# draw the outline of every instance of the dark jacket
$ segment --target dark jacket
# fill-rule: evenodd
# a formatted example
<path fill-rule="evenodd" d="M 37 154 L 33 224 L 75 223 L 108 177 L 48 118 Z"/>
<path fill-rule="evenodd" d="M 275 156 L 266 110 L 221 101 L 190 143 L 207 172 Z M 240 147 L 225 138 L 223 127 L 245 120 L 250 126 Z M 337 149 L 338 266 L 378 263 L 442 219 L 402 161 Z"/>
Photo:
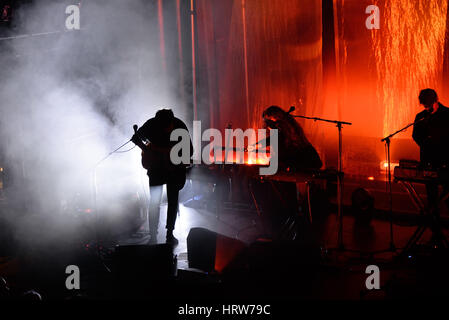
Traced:
<path fill-rule="evenodd" d="M 416 115 L 412 136 L 414 140 L 420 148 L 420 159 L 422 164 L 424 165 L 438 168 L 444 165 L 449 165 L 449 109 L 441 104 L 439 104 L 439 108 L 434 114 L 430 114 L 426 109 Z"/>
<path fill-rule="evenodd" d="M 138 129 L 137 134 L 140 138 L 149 140 L 151 144 L 161 148 L 168 148 L 170 149 L 179 142 L 180 142 L 181 138 L 176 141 L 170 141 L 171 132 L 177 129 L 184 129 L 188 131 L 187 127 L 183 121 L 175 117 L 174 120 L 174 125 L 172 130 L 167 132 L 159 120 L 155 118 L 152 118 L 145 122 L 143 126 Z M 165 163 L 157 164 L 148 170 L 148 175 L 150 179 L 150 185 L 160 185 L 168 183 L 178 183 L 180 188 L 184 185 L 186 177 L 186 168 L 184 164 L 174 166 L 170 161 L 168 153 L 162 158 Z M 193 146 L 190 138 L 190 158 L 193 154 Z"/>

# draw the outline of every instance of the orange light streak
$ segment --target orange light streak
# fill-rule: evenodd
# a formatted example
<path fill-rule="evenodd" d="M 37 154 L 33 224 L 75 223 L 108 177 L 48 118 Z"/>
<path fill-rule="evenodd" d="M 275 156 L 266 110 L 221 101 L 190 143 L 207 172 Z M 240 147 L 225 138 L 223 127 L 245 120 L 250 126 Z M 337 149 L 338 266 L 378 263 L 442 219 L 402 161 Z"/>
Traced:
<path fill-rule="evenodd" d="M 418 99 L 419 89 L 430 87 L 437 90 L 441 88 L 445 32 L 446 27 L 447 1 L 435 0 L 418 1 L 414 0 L 403 0 L 399 1 L 386 1 L 384 6 L 381 10 L 381 30 L 372 29 L 373 51 L 375 56 L 378 81 L 378 87 L 377 94 L 379 103 L 385 107 L 383 132 L 384 136 L 412 121 L 416 112 L 420 110 Z"/>
<path fill-rule="evenodd" d="M 196 76 L 196 72 L 195 41 L 195 21 L 194 14 L 195 16 L 194 5 L 194 0 L 190 0 L 191 20 L 191 35 L 192 57 L 192 75 L 193 85 L 192 83 L 193 90 L 193 94 L 194 116 L 194 120 L 197 120 L 197 95 Z"/>
<path fill-rule="evenodd" d="M 163 71 L 166 72 L 166 64 L 165 45 L 164 30 L 164 26 L 163 9 L 162 0 L 158 0 L 158 19 L 159 27 L 160 43 L 160 47 L 162 62 Z"/>
<path fill-rule="evenodd" d="M 184 99 L 184 88 L 183 84 L 184 80 L 184 75 L 183 68 L 184 70 L 183 61 L 182 38 L 181 29 L 181 12 L 180 1 L 182 0 L 176 0 L 177 16 L 177 23 L 178 43 L 179 67 L 180 77 L 180 83 L 179 81 L 180 88 L 180 92 L 182 99 L 183 101 Z"/>
<path fill-rule="evenodd" d="M 246 17 L 245 0 L 242 0 L 242 12 L 243 34 L 243 39 L 244 57 L 245 79 L 245 91 L 247 118 L 247 122 L 248 128 L 250 127 L 250 123 L 249 96 L 249 89 L 248 80 L 249 82 L 248 71 L 247 40 L 247 36 Z"/>

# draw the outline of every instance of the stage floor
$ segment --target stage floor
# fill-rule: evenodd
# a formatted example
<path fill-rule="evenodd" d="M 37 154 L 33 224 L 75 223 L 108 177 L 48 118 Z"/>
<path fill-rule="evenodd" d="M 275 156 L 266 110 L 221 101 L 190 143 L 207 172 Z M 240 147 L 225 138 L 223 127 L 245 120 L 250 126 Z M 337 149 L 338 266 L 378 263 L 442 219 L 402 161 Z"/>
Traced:
<path fill-rule="evenodd" d="M 390 251 L 390 226 L 389 221 L 375 218 L 372 222 L 372 229 L 357 230 L 354 225 L 354 217 L 345 213 L 343 221 L 343 238 L 344 250 L 337 250 L 338 225 L 335 212 L 331 212 L 320 224 L 313 227 L 316 238 L 322 247 L 323 259 L 318 263 L 310 261 L 307 271 L 291 270 L 280 261 L 273 272 L 268 275 L 256 274 L 261 286 L 266 281 L 273 284 L 269 277 L 283 278 L 275 285 L 285 289 L 269 289 L 267 297 L 275 298 L 352 299 L 373 299 L 418 297 L 441 293 L 449 281 L 445 273 L 447 253 L 435 255 L 430 249 L 415 251 L 402 259 L 398 259 L 398 254 L 410 238 L 417 227 L 413 221 L 402 221 L 394 224 L 394 244 L 397 252 Z M 49 241 L 33 241 L 31 237 L 40 235 L 22 235 L 29 239 L 15 252 L 0 259 L 0 275 L 5 276 L 16 290 L 23 290 L 33 287 L 49 299 L 61 299 L 74 295 L 63 287 L 65 276 L 63 266 L 70 264 L 79 265 L 83 272 L 83 294 L 93 299 L 109 299 L 114 280 L 105 270 L 104 266 L 108 267 L 108 253 L 113 252 L 117 245 L 146 245 L 149 240 L 147 222 L 144 222 L 138 232 L 100 241 L 101 249 L 97 250 L 94 240 L 88 244 L 71 241 L 55 236 Z M 237 239 L 248 245 L 265 236 L 263 225 L 256 211 L 236 206 L 223 206 L 219 216 L 213 211 L 187 203 L 181 206 L 174 234 L 180 242 L 173 250 L 177 257 L 178 276 L 181 284 L 185 279 L 189 289 L 177 290 L 179 299 L 190 298 L 186 292 L 198 286 L 197 297 L 213 297 L 215 292 L 221 295 L 241 290 L 249 297 L 253 294 L 260 298 L 261 291 L 255 288 L 250 290 L 244 285 L 240 288 L 241 274 L 234 279 L 230 276 L 227 289 L 223 291 L 215 280 L 221 275 L 216 275 L 210 280 L 211 275 L 190 269 L 187 259 L 187 237 L 191 228 L 201 227 L 233 239 Z M 366 290 L 365 281 L 368 276 L 365 271 L 367 266 L 373 264 L 379 266 L 381 273 L 381 290 Z M 165 232 L 164 228 L 166 205 L 162 205 L 158 241 L 163 244 L 165 240 Z M 25 223 L 41 226 L 41 233 L 45 231 L 45 216 L 35 216 L 32 220 L 24 220 Z M 290 246 L 284 258 L 288 259 L 309 259 L 300 251 L 294 252 Z M 426 232 L 423 238 L 424 244 L 430 237 L 430 232 Z M 268 262 L 262 255 L 260 262 L 261 267 Z M 96 254 L 101 251 L 103 259 L 102 263 Z M 295 279 L 291 288 L 290 278 Z M 304 281 L 304 287 L 296 286 Z M 307 272 L 300 276 L 297 272 Z M 208 289 L 203 291 L 205 283 Z"/>
<path fill-rule="evenodd" d="M 390 225 L 389 220 L 385 220 L 385 212 L 381 212 L 377 218 L 373 219 L 370 230 L 358 230 L 354 224 L 355 220 L 353 216 L 345 214 L 343 220 L 343 250 L 338 249 L 338 225 L 336 213 L 332 211 L 320 225 L 314 227 L 314 231 L 320 244 L 327 255 L 327 264 L 329 268 L 320 270 L 314 291 L 308 298 L 329 299 L 375 299 L 416 297 L 422 294 L 422 288 L 416 288 L 416 260 L 420 257 L 420 267 L 427 258 L 430 252 L 426 245 L 431 237 L 431 233 L 428 229 L 419 242 L 420 246 L 403 258 L 398 257 L 418 226 L 417 217 L 412 215 L 408 218 L 401 213 L 394 213 L 395 221 L 393 225 L 393 242 L 395 250 L 391 250 Z M 246 210 L 228 205 L 218 217 L 215 212 L 202 209 L 196 209 L 181 205 L 175 235 L 180 243 L 173 249 L 178 258 L 178 270 L 190 270 L 187 258 L 187 237 L 191 228 L 202 227 L 224 236 L 240 240 L 248 244 L 253 243 L 266 235 L 260 218 L 255 211 Z M 368 276 L 365 272 L 366 267 L 372 264 L 379 265 L 382 272 L 381 287 L 394 286 L 395 290 L 393 294 L 384 290 L 367 291 L 365 287 L 365 281 Z M 147 235 L 139 239 L 130 238 L 119 241 L 121 245 L 138 244 L 143 244 L 150 239 Z M 165 232 L 162 222 L 159 229 L 158 242 L 163 243 L 165 238 Z M 166 206 L 161 206 L 161 221 L 165 221 Z M 430 283 L 425 288 L 435 285 L 435 291 L 442 284 Z M 145 223 L 142 227 L 142 232 L 148 231 Z M 435 263 L 434 258 L 429 258 L 429 264 Z M 297 294 L 302 297 L 307 298 L 307 293 Z M 448 233 L 445 228 L 443 232 L 447 237 Z M 408 287 L 415 287 L 411 291 Z M 437 269 L 442 270 L 440 265 Z"/>

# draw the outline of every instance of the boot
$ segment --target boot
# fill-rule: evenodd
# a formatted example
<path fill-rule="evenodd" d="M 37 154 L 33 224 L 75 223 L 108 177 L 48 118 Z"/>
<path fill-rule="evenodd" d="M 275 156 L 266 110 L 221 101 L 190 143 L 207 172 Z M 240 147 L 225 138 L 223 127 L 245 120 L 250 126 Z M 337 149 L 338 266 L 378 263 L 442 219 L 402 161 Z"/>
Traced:
<path fill-rule="evenodd" d="M 166 243 L 170 243 L 171 244 L 176 245 L 180 242 L 173 236 L 173 231 L 171 230 L 167 230 L 166 239 Z"/>

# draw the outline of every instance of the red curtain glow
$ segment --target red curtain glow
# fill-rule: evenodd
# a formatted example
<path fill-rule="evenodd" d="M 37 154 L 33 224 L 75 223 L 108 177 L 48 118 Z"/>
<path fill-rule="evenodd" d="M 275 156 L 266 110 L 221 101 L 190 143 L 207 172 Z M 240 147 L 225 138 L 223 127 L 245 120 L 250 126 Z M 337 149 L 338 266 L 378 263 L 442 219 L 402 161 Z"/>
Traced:
<path fill-rule="evenodd" d="M 421 110 L 417 98 L 420 89 L 430 87 L 437 89 L 443 103 L 449 104 L 448 95 L 444 90 L 443 66 L 448 64 L 447 0 L 406 0 L 402 1 L 376 0 L 297 0 L 281 1 L 259 0 L 196 0 L 197 23 L 198 99 L 202 112 L 206 112 L 211 126 L 222 129 L 229 123 L 241 128 L 260 126 L 261 114 L 266 107 L 275 104 L 287 109 L 292 105 L 297 106 L 296 114 L 348 121 L 354 125 L 344 127 L 344 171 L 348 173 L 372 175 L 379 173 L 379 164 L 384 158 L 384 148 L 380 138 L 412 122 L 416 113 Z M 333 125 L 300 120 L 302 125 L 328 166 L 336 166 L 337 131 Z M 411 139 L 411 129 L 395 138 L 392 144 L 393 160 L 418 157 L 418 149 Z M 369 30 L 364 23 L 370 14 L 365 13 L 366 6 L 376 4 L 380 10 L 380 30 Z M 323 26 L 330 23 L 335 36 L 330 47 L 323 44 Z M 323 21 L 323 3 L 331 3 L 333 21 Z M 331 50 L 335 57 L 333 65 L 323 64 L 323 58 L 329 52 L 322 49 Z"/>
<path fill-rule="evenodd" d="M 230 122 L 235 127 L 243 128 L 260 126 L 262 111 L 270 105 L 275 104 L 287 109 L 292 105 L 298 106 L 301 113 L 308 111 L 320 114 L 322 105 L 320 93 L 322 84 L 321 44 L 321 0 L 268 1 L 248 0 L 221 1 L 217 0 L 199 0 L 196 5 L 198 28 L 198 37 L 199 85 L 203 90 L 198 94 L 204 99 L 202 103 L 210 105 L 212 115 L 211 124 L 223 129 Z"/>

